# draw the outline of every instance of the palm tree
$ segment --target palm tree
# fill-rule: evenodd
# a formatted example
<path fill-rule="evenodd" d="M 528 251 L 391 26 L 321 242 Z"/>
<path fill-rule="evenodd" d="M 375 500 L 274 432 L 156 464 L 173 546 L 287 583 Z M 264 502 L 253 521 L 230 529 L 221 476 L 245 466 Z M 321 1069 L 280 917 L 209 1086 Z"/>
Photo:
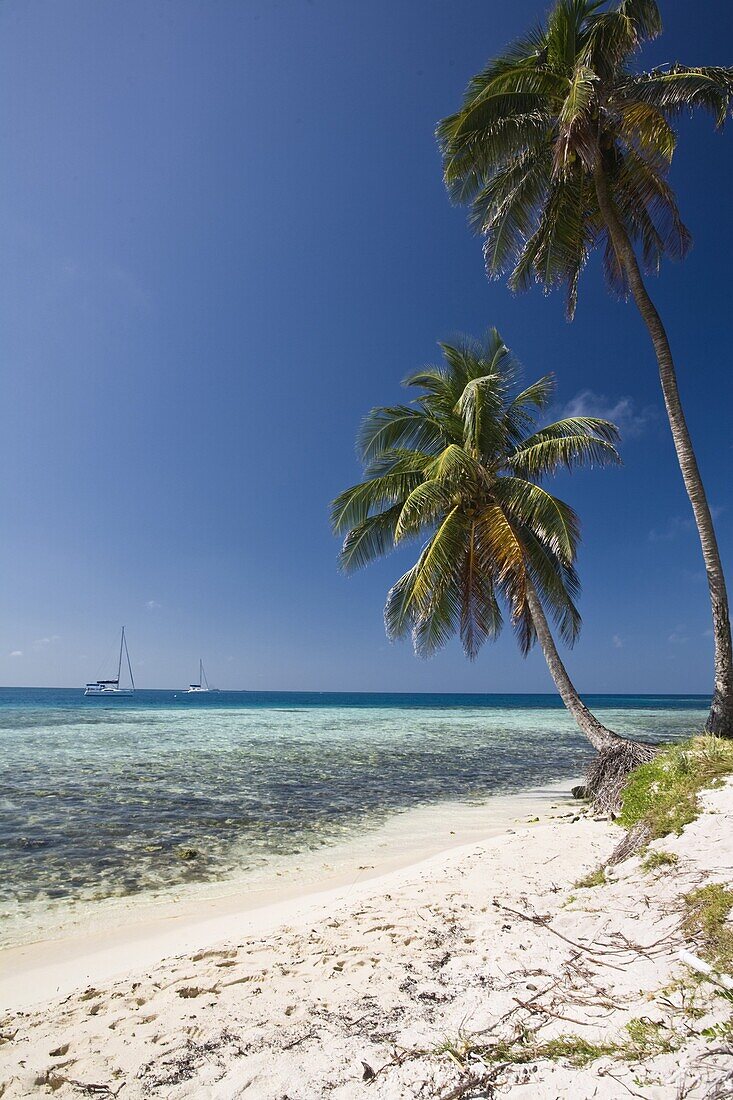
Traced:
<path fill-rule="evenodd" d="M 507 609 L 523 655 L 538 639 L 561 698 L 592 745 L 602 753 L 623 749 L 628 768 L 651 756 L 652 747 L 623 739 L 602 725 L 581 700 L 558 653 L 547 618 L 549 612 L 566 644 L 573 645 L 581 627 L 575 600 L 580 587 L 574 565 L 579 537 L 579 520 L 571 508 L 539 484 L 558 469 L 617 462 L 617 428 L 607 421 L 583 416 L 564 419 L 535 430 L 536 417 L 547 407 L 555 386 L 550 374 L 516 394 L 517 363 L 494 329 L 483 343 L 468 340 L 442 345 L 444 363 L 410 375 L 404 383 L 424 391 L 411 404 L 375 409 L 364 420 L 357 443 L 366 477 L 332 501 L 332 528 L 345 537 L 339 561 L 346 572 L 363 566 L 409 539 L 428 536 L 416 562 L 390 589 L 385 608 L 385 626 L 391 640 L 411 633 L 416 654 L 428 657 L 457 632 L 467 655 L 474 660 L 484 642 L 498 637 L 502 626 L 502 603 Z"/>
<path fill-rule="evenodd" d="M 636 73 L 631 60 L 642 44 L 662 32 L 656 0 L 624 0 L 611 7 L 600 0 L 559 0 L 544 24 L 491 63 L 470 82 L 461 109 L 438 125 L 446 182 L 453 200 L 470 205 L 473 229 L 483 235 L 486 266 L 490 277 L 508 274 L 510 287 L 518 291 L 537 281 L 547 289 L 566 286 L 568 318 L 574 315 L 579 277 L 593 248 L 602 246 L 607 280 L 623 296 L 632 295 L 652 339 L 675 449 L 699 533 L 711 598 L 715 651 L 713 700 L 707 726 L 711 732 L 733 737 L 733 654 L 726 587 L 712 518 L 682 407 L 668 336 L 645 286 L 642 270 L 656 272 L 663 257 L 682 258 L 691 240 L 666 177 L 677 139 L 672 124 L 679 114 L 697 107 L 709 110 L 720 128 L 729 112 L 733 93 L 733 68 L 690 68 L 675 64 Z"/>

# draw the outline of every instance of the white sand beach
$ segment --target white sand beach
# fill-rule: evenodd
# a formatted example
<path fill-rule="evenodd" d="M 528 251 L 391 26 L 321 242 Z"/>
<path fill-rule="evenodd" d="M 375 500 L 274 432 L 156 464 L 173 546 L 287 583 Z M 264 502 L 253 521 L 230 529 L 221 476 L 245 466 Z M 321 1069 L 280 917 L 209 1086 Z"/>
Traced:
<path fill-rule="evenodd" d="M 391 852 L 391 859 L 408 858 L 409 864 L 360 880 L 355 867 L 351 882 L 247 908 L 241 897 L 210 900 L 200 914 L 167 912 L 134 924 L 3 952 L 0 1097 L 96 1096 L 286 1100 L 484 1096 L 610 1098 L 631 1095 L 649 1098 L 724 1096 L 715 1085 L 733 1073 L 733 1053 L 701 1033 L 725 1017 L 727 1004 L 707 982 L 695 1017 L 676 978 L 690 974 L 680 961 L 682 894 L 708 881 L 730 881 L 733 858 L 733 785 L 703 795 L 704 813 L 681 834 L 652 845 L 677 854 L 678 863 L 650 873 L 634 857 L 610 871 L 607 884 L 581 889 L 572 885 L 608 856 L 622 835 L 616 825 L 578 814 L 576 805 L 538 802 L 540 822 L 524 823 L 415 861 L 415 851 Z M 625 1055 L 608 1054 L 581 1068 L 562 1058 L 527 1061 L 481 1057 L 480 1048 L 531 1034 L 537 1043 L 570 1034 L 592 1043 L 620 1043 Z M 656 1045 L 643 1056 L 628 1051 L 628 1021 L 651 1021 Z"/>

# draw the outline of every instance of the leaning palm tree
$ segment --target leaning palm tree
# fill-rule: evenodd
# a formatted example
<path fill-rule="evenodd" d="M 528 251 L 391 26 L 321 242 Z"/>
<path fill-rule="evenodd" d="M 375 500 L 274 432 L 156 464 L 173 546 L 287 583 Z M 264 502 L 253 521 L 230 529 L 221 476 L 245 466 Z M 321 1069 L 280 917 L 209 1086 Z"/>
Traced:
<path fill-rule="evenodd" d="M 411 538 L 427 539 L 415 564 L 391 587 L 385 607 L 385 625 L 391 639 L 411 634 L 416 654 L 429 656 L 457 632 L 468 656 L 475 659 L 483 643 L 499 636 L 505 606 L 524 655 L 538 639 L 561 699 L 593 746 L 613 762 L 602 770 L 606 783 L 652 755 L 654 747 L 622 738 L 604 726 L 582 702 L 558 653 L 547 616 L 553 619 L 564 642 L 574 644 L 581 625 L 575 602 L 579 587 L 575 564 L 579 533 L 578 518 L 569 506 L 542 487 L 541 481 L 559 469 L 618 462 L 616 426 L 603 419 L 575 416 L 536 429 L 536 420 L 551 398 L 555 386 L 550 374 L 516 394 L 517 363 L 494 329 L 483 344 L 468 340 L 442 346 L 444 362 L 408 377 L 404 383 L 424 391 L 412 404 L 374 409 L 363 422 L 358 442 L 366 478 L 333 500 L 331 519 L 336 533 L 345 534 L 340 565 L 348 572 L 363 566 Z"/>
<path fill-rule="evenodd" d="M 548 289 L 565 285 L 569 319 L 575 312 L 579 277 L 593 248 L 602 246 L 608 281 L 623 296 L 631 294 L 651 336 L 678 460 L 699 533 L 711 599 L 715 648 L 714 691 L 707 729 L 733 737 L 733 653 L 726 587 L 712 518 L 681 403 L 670 344 L 659 315 L 647 291 L 641 270 L 658 271 L 662 257 L 683 257 L 691 243 L 666 176 L 677 141 L 672 124 L 681 113 L 700 107 L 711 112 L 718 127 L 723 125 L 733 98 L 733 68 L 691 68 L 673 64 L 638 73 L 631 62 L 640 45 L 662 32 L 656 0 L 624 0 L 610 7 L 600 0 L 559 0 L 544 24 L 491 63 L 470 82 L 461 109 L 438 125 L 446 183 L 455 201 L 470 204 L 473 229 L 483 235 L 486 266 L 490 277 L 508 274 L 510 287 L 518 291 L 537 281 Z"/>

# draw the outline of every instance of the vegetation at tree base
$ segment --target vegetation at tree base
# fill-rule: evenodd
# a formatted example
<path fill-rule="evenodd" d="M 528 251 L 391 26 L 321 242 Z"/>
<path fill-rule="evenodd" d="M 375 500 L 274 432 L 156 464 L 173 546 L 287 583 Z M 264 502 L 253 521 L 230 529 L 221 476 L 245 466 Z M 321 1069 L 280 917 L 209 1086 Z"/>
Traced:
<path fill-rule="evenodd" d="M 633 297 L 651 337 L 679 464 L 698 528 L 710 591 L 715 649 L 714 692 L 707 729 L 733 738 L 733 652 L 726 587 L 714 527 L 679 395 L 675 367 L 666 331 L 646 288 L 641 270 L 657 272 L 664 257 L 683 258 L 691 242 L 667 178 L 676 143 L 674 123 L 679 114 L 699 108 L 709 111 L 720 128 L 730 110 L 733 93 L 733 68 L 665 65 L 646 72 L 633 72 L 633 58 L 642 45 L 662 33 L 661 17 L 655 0 L 623 0 L 611 6 L 596 0 L 558 0 L 545 22 L 471 79 L 461 109 L 438 126 L 446 183 L 453 200 L 471 206 L 470 223 L 484 238 L 484 253 L 489 276 L 508 275 L 510 288 L 521 290 L 536 282 L 548 289 L 566 287 L 568 316 L 576 310 L 579 277 L 593 249 L 601 247 L 608 281 L 616 292 Z"/>
<path fill-rule="evenodd" d="M 535 420 L 549 404 L 555 385 L 549 374 L 517 393 L 518 365 L 495 329 L 483 343 L 470 340 L 442 345 L 443 364 L 422 369 L 404 382 L 423 391 L 411 404 L 374 409 L 363 422 L 358 442 L 366 478 L 340 495 L 332 504 L 333 530 L 345 535 L 340 562 L 347 572 L 363 566 L 409 540 L 424 536 L 427 540 L 415 564 L 391 587 L 385 607 L 386 630 L 392 640 L 411 633 L 416 653 L 428 657 L 457 633 L 469 658 L 475 658 L 484 642 L 498 637 L 503 624 L 502 604 L 507 609 L 522 652 L 526 654 L 538 638 L 562 699 L 596 749 L 627 743 L 602 725 L 580 700 L 556 649 L 545 611 L 551 615 L 565 643 L 574 644 L 581 627 L 575 600 L 580 587 L 574 564 L 580 532 L 578 518 L 570 507 L 539 484 L 559 469 L 618 462 L 616 426 L 597 418 L 571 417 L 537 429 Z"/>
<path fill-rule="evenodd" d="M 700 791 L 721 781 L 722 777 L 733 773 L 733 746 L 729 741 L 705 734 L 680 743 L 664 747 L 651 761 L 640 766 L 629 776 L 622 793 L 621 811 L 617 820 L 619 824 L 628 828 L 643 826 L 647 841 L 682 831 L 683 827 L 695 819 L 699 813 L 698 795 Z"/>

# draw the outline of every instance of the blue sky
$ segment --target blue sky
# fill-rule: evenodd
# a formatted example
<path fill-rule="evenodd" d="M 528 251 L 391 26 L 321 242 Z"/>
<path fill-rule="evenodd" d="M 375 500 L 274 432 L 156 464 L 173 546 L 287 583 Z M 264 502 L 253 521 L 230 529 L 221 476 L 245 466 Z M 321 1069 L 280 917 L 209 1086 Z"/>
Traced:
<path fill-rule="evenodd" d="M 509 634 L 470 665 L 455 644 L 427 663 L 383 638 L 384 593 L 407 561 L 400 555 L 348 580 L 339 575 L 326 513 L 329 499 L 358 476 L 352 440 L 368 407 L 401 399 L 399 380 L 435 355 L 436 340 L 497 325 L 531 376 L 557 371 L 559 404 L 614 415 L 625 432 L 623 469 L 579 474 L 556 485 L 582 516 L 583 637 L 568 661 L 582 691 L 708 691 L 712 672 L 709 608 L 701 558 L 665 420 L 651 350 L 633 308 L 609 299 L 595 264 L 584 277 L 576 322 L 565 323 L 562 300 L 536 291 L 517 298 L 484 276 L 480 245 L 444 194 L 433 130 L 484 61 L 543 14 L 545 3 L 425 0 L 125 0 L 8 0 L 0 7 L 1 313 L 3 365 L 0 581 L 0 684 L 76 685 L 95 675 L 125 621 L 140 686 L 181 686 L 194 676 L 202 653 L 212 681 L 229 688 L 540 691 L 553 687 L 538 653 L 522 661 Z M 687 410 L 733 585 L 730 408 L 733 124 L 721 135 L 702 117 L 685 123 L 672 177 L 696 244 L 686 263 L 669 267 L 650 286 L 669 328 Z M 729 64 L 733 15 L 727 0 L 707 0 L 702 19 L 680 0 L 662 2 L 667 33 L 647 54 L 650 63 Z"/>

